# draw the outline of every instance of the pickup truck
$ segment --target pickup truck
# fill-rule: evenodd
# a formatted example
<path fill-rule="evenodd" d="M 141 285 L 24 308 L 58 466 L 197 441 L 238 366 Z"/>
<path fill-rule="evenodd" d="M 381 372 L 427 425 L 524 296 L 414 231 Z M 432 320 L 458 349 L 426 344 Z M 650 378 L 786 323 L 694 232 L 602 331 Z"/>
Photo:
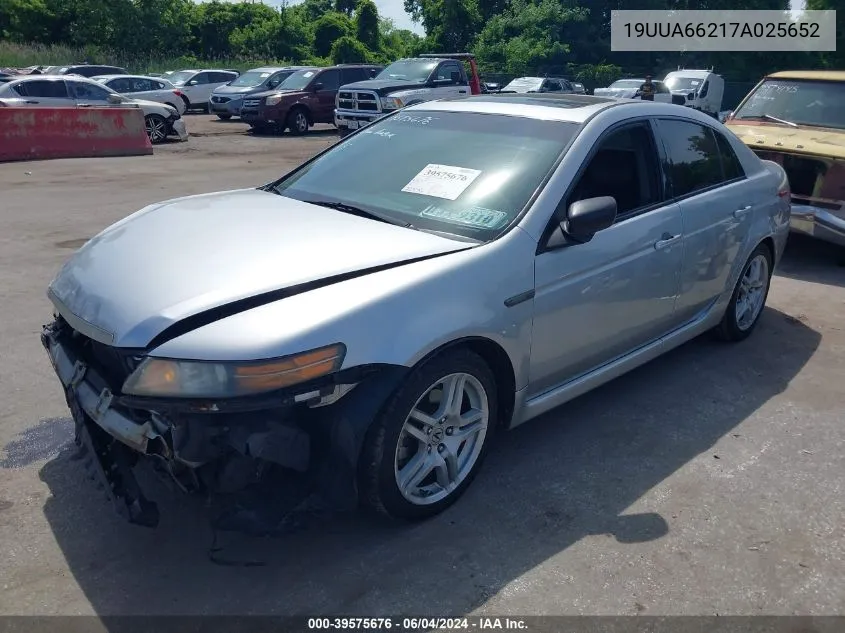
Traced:
<path fill-rule="evenodd" d="M 413 58 L 400 59 L 387 66 L 373 79 L 341 86 L 337 94 L 334 121 L 339 133 L 342 137 L 398 109 L 414 104 L 444 98 L 481 94 L 481 85 L 474 56 L 466 53 L 450 54 L 428 54 Z M 463 61 L 467 61 L 471 71 L 468 75 L 464 66 Z"/>

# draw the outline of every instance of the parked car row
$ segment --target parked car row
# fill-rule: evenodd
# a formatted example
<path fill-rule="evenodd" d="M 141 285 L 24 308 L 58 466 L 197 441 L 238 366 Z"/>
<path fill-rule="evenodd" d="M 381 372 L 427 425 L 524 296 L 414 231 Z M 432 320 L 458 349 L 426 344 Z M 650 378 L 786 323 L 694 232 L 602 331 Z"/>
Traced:
<path fill-rule="evenodd" d="M 100 82 L 80 76 L 43 74 L 41 75 L 28 75 L 0 84 L 0 107 L 84 107 L 135 106 L 143 111 L 147 133 L 152 143 L 160 143 L 170 136 L 175 136 L 182 140 L 187 140 L 187 132 L 179 111 L 175 107 L 154 101 L 141 99 L 134 99 L 120 94 Z"/>

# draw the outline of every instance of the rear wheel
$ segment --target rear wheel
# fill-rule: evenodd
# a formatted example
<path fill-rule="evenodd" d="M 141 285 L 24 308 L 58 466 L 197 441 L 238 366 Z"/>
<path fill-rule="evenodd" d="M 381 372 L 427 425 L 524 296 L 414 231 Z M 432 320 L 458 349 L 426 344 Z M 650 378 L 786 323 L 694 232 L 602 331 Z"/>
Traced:
<path fill-rule="evenodd" d="M 772 255 L 768 247 L 764 244 L 760 244 L 754 250 L 743 268 L 722 321 L 715 331 L 718 337 L 726 341 L 734 342 L 743 340 L 749 336 L 758 322 L 763 310 L 770 286 L 772 271 Z"/>
<path fill-rule="evenodd" d="M 293 135 L 302 135 L 307 133 L 309 125 L 307 113 L 303 108 L 296 108 L 289 113 L 286 122 L 286 126 Z"/>
<path fill-rule="evenodd" d="M 359 472 L 359 488 L 362 492 L 362 501 L 372 509 L 391 517 L 411 519 L 420 519 L 440 513 L 460 497 L 475 477 L 489 446 L 497 420 L 497 394 L 494 376 L 482 358 L 467 349 L 457 349 L 434 357 L 414 370 L 370 428 L 366 437 Z"/>
<path fill-rule="evenodd" d="M 150 114 L 145 117 L 145 126 L 147 134 L 152 144 L 160 143 L 166 139 L 167 135 L 167 123 L 165 119 L 159 115 L 155 114 Z"/>

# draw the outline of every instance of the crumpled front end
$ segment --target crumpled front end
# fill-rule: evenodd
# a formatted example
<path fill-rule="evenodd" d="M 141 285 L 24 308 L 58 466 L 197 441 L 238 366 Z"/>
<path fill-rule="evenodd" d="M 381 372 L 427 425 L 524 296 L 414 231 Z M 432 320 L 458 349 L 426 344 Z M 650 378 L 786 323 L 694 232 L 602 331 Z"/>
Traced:
<path fill-rule="evenodd" d="M 136 477 L 136 466 L 146 465 L 187 493 L 205 496 L 216 528 L 258 534 L 272 533 L 299 503 L 314 493 L 319 495 L 332 507 L 349 510 L 357 504 L 357 459 L 366 429 L 402 373 L 392 366 L 361 368 L 339 374 L 327 380 L 261 396 L 223 400 L 154 399 L 125 395 L 121 390 L 124 381 L 143 359 L 143 351 L 111 347 L 85 337 L 59 316 L 43 330 L 41 339 L 60 381 L 75 423 L 76 442 L 88 466 L 120 513 L 133 524 L 155 528 L 160 518 L 157 504 L 146 496 Z"/>

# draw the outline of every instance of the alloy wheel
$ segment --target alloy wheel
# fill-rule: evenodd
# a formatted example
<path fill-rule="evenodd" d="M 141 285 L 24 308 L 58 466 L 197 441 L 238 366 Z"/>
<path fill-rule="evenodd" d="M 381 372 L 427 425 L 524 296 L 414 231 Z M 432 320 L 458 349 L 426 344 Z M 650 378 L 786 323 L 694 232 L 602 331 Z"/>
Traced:
<path fill-rule="evenodd" d="M 757 254 L 747 265 L 740 280 L 740 286 L 735 305 L 735 317 L 737 327 L 743 331 L 748 330 L 755 322 L 759 315 L 764 303 L 769 279 L 769 262 L 763 254 Z"/>
<path fill-rule="evenodd" d="M 400 433 L 395 456 L 394 473 L 399 490 L 405 499 L 415 505 L 430 505 L 442 500 L 454 492 L 471 472 L 484 446 L 490 415 L 489 397 L 481 382 L 471 374 L 455 373 L 443 377 L 427 389 L 408 414 Z"/>

